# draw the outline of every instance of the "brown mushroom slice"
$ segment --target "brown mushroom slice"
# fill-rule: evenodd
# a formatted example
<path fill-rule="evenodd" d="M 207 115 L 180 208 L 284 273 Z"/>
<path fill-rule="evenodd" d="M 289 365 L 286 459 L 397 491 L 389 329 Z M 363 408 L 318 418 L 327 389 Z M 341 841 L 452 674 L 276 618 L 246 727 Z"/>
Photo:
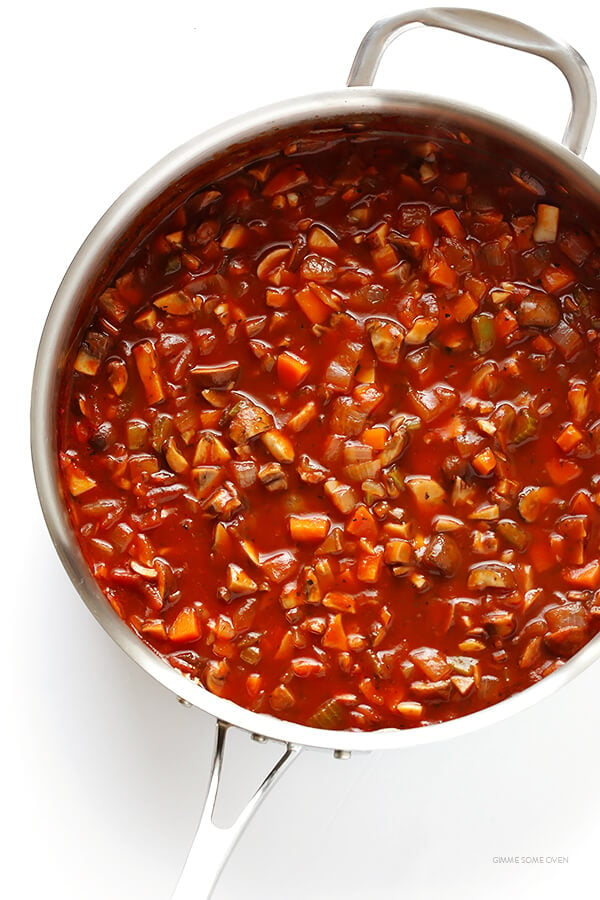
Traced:
<path fill-rule="evenodd" d="M 397 365 L 399 361 L 401 348 L 404 341 L 404 332 L 399 324 L 386 320 L 374 319 L 367 322 L 367 331 L 374 351 L 380 361 L 389 365 Z"/>
<path fill-rule="evenodd" d="M 412 475 L 406 477 L 405 484 L 420 508 L 425 509 L 429 507 L 439 505 L 445 501 L 446 497 L 446 493 L 440 484 L 429 476 L 421 475 Z"/>
<path fill-rule="evenodd" d="M 192 314 L 195 308 L 192 300 L 187 294 L 182 291 L 175 291 L 166 293 L 158 297 L 153 301 L 153 305 L 170 315 L 185 316 Z"/>
<path fill-rule="evenodd" d="M 80 373 L 92 376 L 96 375 L 103 359 L 108 349 L 109 341 L 108 336 L 90 329 L 86 335 L 80 346 L 73 366 L 76 371 Z"/>
<path fill-rule="evenodd" d="M 246 399 L 241 399 L 230 412 L 229 436 L 236 445 L 245 444 L 254 438 L 267 431 L 273 427 L 273 417 L 259 406 Z"/>
<path fill-rule="evenodd" d="M 529 533 L 521 526 L 517 523 L 509 519 L 504 519 L 497 523 L 496 532 L 510 545 L 522 553 L 528 547 L 531 540 Z"/>
<path fill-rule="evenodd" d="M 511 590 L 515 589 L 516 585 L 514 574 L 512 570 L 508 565 L 498 562 L 485 562 L 471 567 L 468 578 L 467 584 L 470 589 L 485 590 Z"/>
<path fill-rule="evenodd" d="M 430 647 L 421 647 L 414 650 L 409 653 L 409 658 L 426 677 L 428 679 L 433 682 L 438 682 L 446 678 L 452 671 L 452 667 L 444 655 L 437 649 Z"/>
<path fill-rule="evenodd" d="M 453 577 L 459 569 L 462 561 L 462 555 L 457 543 L 448 533 L 440 533 L 430 538 L 423 560 L 425 564 L 431 571 L 436 572 L 447 577 Z"/>
<path fill-rule="evenodd" d="M 191 472 L 191 476 L 194 493 L 199 500 L 206 499 L 210 494 L 220 483 L 223 479 L 223 472 L 222 467 L 203 465 L 192 468 Z"/>
<path fill-rule="evenodd" d="M 231 563 L 227 565 L 227 589 L 236 594 L 243 595 L 252 593 L 257 590 L 257 583 L 238 565 Z"/>
<path fill-rule="evenodd" d="M 204 509 L 209 515 L 222 520 L 227 521 L 234 517 L 242 508 L 242 503 L 235 487 L 231 482 L 226 482 L 223 486 L 219 488 L 212 494 L 204 504 Z"/>
<path fill-rule="evenodd" d="M 295 455 L 294 447 L 290 439 L 277 429 L 271 428 L 261 434 L 261 439 L 264 445 L 269 452 L 278 462 L 288 464 L 294 461 Z"/>
<path fill-rule="evenodd" d="M 555 297 L 541 292 L 532 293 L 522 300 L 517 310 L 517 317 L 519 324 L 523 327 L 552 328 L 557 326 L 560 320 L 561 310 L 559 301 Z"/>
<path fill-rule="evenodd" d="M 279 462 L 271 462 L 260 467 L 258 474 L 258 478 L 267 490 L 273 492 L 287 489 L 288 485 L 288 481 L 287 476 Z"/>
<path fill-rule="evenodd" d="M 192 368 L 190 373 L 201 387 L 217 390 L 229 390 L 234 387 L 237 382 L 241 367 L 239 362 L 228 362 L 228 363 L 205 365 L 199 365 Z"/>
<path fill-rule="evenodd" d="M 200 434 L 196 447 L 193 462 L 194 466 L 207 465 L 223 465 L 231 459 L 231 454 L 219 437 L 211 432 L 206 431 Z"/>
<path fill-rule="evenodd" d="M 547 648 L 556 655 L 569 657 L 579 650 L 587 640 L 589 636 L 587 628 L 579 628 L 574 626 L 570 626 L 545 635 L 544 642 Z"/>
<path fill-rule="evenodd" d="M 482 624 L 490 634 L 502 638 L 510 637 L 514 633 L 516 626 L 516 620 L 515 615 L 512 611 L 501 610 L 493 610 L 483 615 L 481 620 Z"/>
<path fill-rule="evenodd" d="M 452 688 L 452 683 L 450 679 L 445 679 L 437 681 L 414 681 L 410 686 L 410 692 L 412 696 L 421 702 L 437 703 L 446 701 L 450 699 Z"/>

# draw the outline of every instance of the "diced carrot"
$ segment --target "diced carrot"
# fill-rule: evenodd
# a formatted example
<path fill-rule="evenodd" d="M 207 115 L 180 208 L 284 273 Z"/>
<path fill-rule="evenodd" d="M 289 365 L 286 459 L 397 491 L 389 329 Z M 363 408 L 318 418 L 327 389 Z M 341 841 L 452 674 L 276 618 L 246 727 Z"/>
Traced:
<path fill-rule="evenodd" d="M 375 268 L 380 272 L 385 272 L 397 265 L 398 261 L 398 256 L 394 247 L 387 242 L 384 246 L 373 249 L 371 253 L 372 258 Z"/>
<path fill-rule="evenodd" d="M 573 480 L 581 476 L 583 470 L 579 464 L 570 459 L 556 458 L 551 458 L 545 464 L 545 468 L 555 485 L 562 486 Z"/>
<path fill-rule="evenodd" d="M 203 429 L 217 428 L 224 412 L 220 409 L 212 409 L 210 410 L 204 410 L 200 412 L 200 424 Z"/>
<path fill-rule="evenodd" d="M 486 448 L 472 458 L 472 466 L 480 475 L 487 475 L 491 473 L 497 465 L 497 461 L 493 452 L 490 448 Z"/>
<path fill-rule="evenodd" d="M 290 298 L 289 289 L 285 288 L 268 287 L 265 292 L 265 302 L 268 307 L 275 309 L 287 309 L 290 305 Z"/>
<path fill-rule="evenodd" d="M 431 254 L 428 267 L 428 277 L 431 282 L 441 287 L 451 290 L 455 289 L 457 285 L 457 276 L 455 272 L 449 265 L 441 253 L 438 252 L 435 256 Z"/>
<path fill-rule="evenodd" d="M 457 297 L 452 308 L 452 313 L 455 320 L 461 324 L 465 322 L 476 312 L 479 307 L 478 301 L 474 298 L 472 294 L 466 291 Z"/>
<path fill-rule="evenodd" d="M 416 226 L 410 235 L 410 240 L 420 245 L 421 248 L 425 250 L 429 250 L 433 248 L 434 244 L 433 236 L 430 228 L 426 224 L 421 224 Z"/>
<path fill-rule="evenodd" d="M 596 559 L 583 566 L 578 568 L 566 568 L 562 570 L 562 578 L 569 584 L 578 588 L 596 590 L 600 585 L 600 560 Z"/>
<path fill-rule="evenodd" d="M 308 515 L 303 516 L 297 515 L 290 515 L 288 519 L 290 534 L 294 541 L 305 542 L 323 540 L 329 531 L 330 521 L 328 517 L 320 514 Z"/>
<path fill-rule="evenodd" d="M 168 636 L 171 641 L 175 643 L 186 643 L 194 641 L 200 638 L 201 634 L 201 625 L 195 609 L 187 607 L 181 610 L 172 624 L 168 627 Z"/>
<path fill-rule="evenodd" d="M 545 290 L 549 292 L 559 292 L 565 289 L 576 280 L 575 274 L 565 266 L 550 265 L 544 269 L 541 275 L 542 284 Z"/>
<path fill-rule="evenodd" d="M 322 324 L 329 318 L 331 311 L 308 286 L 304 288 L 294 294 L 296 302 L 309 320 L 314 324 Z"/>
<path fill-rule="evenodd" d="M 359 588 L 359 583 L 356 575 L 356 571 L 355 567 L 349 565 L 341 568 L 336 579 L 336 585 L 340 588 L 344 589 L 347 591 L 357 591 Z"/>
<path fill-rule="evenodd" d="M 346 612 L 355 613 L 355 598 L 351 595 L 347 593 L 338 591 L 331 591 L 324 595 L 322 603 L 326 608 L 335 610 L 339 612 Z"/>
<path fill-rule="evenodd" d="M 289 659 L 292 655 L 295 649 L 293 632 L 289 630 L 286 631 L 281 640 L 278 648 L 273 658 L 277 660 L 284 659 Z"/>
<path fill-rule="evenodd" d="M 554 349 L 554 345 L 551 340 L 544 335 L 539 334 L 531 341 L 532 345 L 536 351 L 541 353 L 548 354 Z"/>
<path fill-rule="evenodd" d="M 567 453 L 579 444 L 584 437 L 580 430 L 572 424 L 567 424 L 555 439 L 556 444 L 566 453 Z"/>
<path fill-rule="evenodd" d="M 489 287 L 488 283 L 482 278 L 468 274 L 464 278 L 464 285 L 465 291 L 469 292 L 478 301 L 482 300 Z"/>
<path fill-rule="evenodd" d="M 515 332 L 518 328 L 518 322 L 512 311 L 506 308 L 498 312 L 494 319 L 495 329 L 497 335 L 504 340 Z"/>
<path fill-rule="evenodd" d="M 373 542 L 377 538 L 378 532 L 377 522 L 368 507 L 363 504 L 359 504 L 349 518 L 346 524 L 346 531 L 350 534 L 357 537 L 364 537 Z"/>
<path fill-rule="evenodd" d="M 378 548 L 374 553 L 361 556 L 358 560 L 356 571 L 358 580 L 366 584 L 375 584 L 379 579 L 382 566 L 382 558 L 383 552 L 382 548 Z"/>
<path fill-rule="evenodd" d="M 257 673 L 251 673 L 246 680 L 246 689 L 250 697 L 256 698 L 262 689 L 262 682 L 263 680 L 261 675 Z"/>
<path fill-rule="evenodd" d="M 562 562 L 564 561 L 565 545 L 565 538 L 561 535 L 552 532 L 549 539 L 551 549 L 557 561 Z"/>
<path fill-rule="evenodd" d="M 546 538 L 539 538 L 530 545 L 529 552 L 531 562 L 536 572 L 541 573 L 547 571 L 557 565 L 557 559 L 549 542 Z"/>
<path fill-rule="evenodd" d="M 389 437 L 389 432 L 384 426 L 375 426 L 374 427 L 365 429 L 362 434 L 361 437 L 362 442 L 377 450 L 382 450 Z"/>
<path fill-rule="evenodd" d="M 79 496 L 96 487 L 97 483 L 94 479 L 85 473 L 77 463 L 65 454 L 61 454 L 61 463 L 63 468 L 69 491 L 72 496 Z"/>
<path fill-rule="evenodd" d="M 338 650 L 343 652 L 348 650 L 348 640 L 343 626 L 341 613 L 337 613 L 333 618 L 328 625 L 326 630 L 320 642 L 324 648 Z"/>
<path fill-rule="evenodd" d="M 277 374 L 280 382 L 287 389 L 292 390 L 299 386 L 306 377 L 310 369 L 310 364 L 295 354 L 288 351 L 284 351 L 277 357 Z"/>
<path fill-rule="evenodd" d="M 465 238 L 466 234 L 461 222 L 454 210 L 450 209 L 445 209 L 432 214 L 432 218 L 447 235 L 461 240 Z"/>
<path fill-rule="evenodd" d="M 583 490 L 579 490 L 573 495 L 569 506 L 570 512 L 576 515 L 593 515 L 596 509 L 591 498 L 587 492 Z"/>

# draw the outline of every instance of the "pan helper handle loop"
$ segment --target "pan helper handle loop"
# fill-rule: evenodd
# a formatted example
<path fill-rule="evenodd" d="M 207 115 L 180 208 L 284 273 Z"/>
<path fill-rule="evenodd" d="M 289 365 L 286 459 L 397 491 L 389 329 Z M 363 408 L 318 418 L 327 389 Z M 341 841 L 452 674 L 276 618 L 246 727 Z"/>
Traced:
<path fill-rule="evenodd" d="M 568 44 L 560 42 L 521 22 L 489 12 L 464 8 L 431 8 L 407 12 L 375 23 L 363 38 L 355 57 L 347 83 L 349 87 L 372 85 L 382 56 L 390 43 L 404 31 L 421 25 L 439 28 L 536 55 L 550 61 L 562 72 L 568 83 L 571 95 L 572 107 L 562 141 L 566 147 L 579 156 L 584 155 L 594 123 L 596 108 L 596 92 L 593 77 L 586 62 L 578 52 Z"/>

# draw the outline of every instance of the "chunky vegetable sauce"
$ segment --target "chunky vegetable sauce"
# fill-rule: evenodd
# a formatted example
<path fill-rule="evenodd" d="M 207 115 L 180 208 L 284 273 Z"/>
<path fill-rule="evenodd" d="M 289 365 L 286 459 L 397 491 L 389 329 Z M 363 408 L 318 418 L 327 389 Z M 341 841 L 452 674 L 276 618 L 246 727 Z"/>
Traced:
<path fill-rule="evenodd" d="M 595 634 L 600 626 L 600 377 L 597 373 L 600 237 L 580 226 L 575 202 L 534 175 L 500 160 L 470 159 L 462 142 L 332 132 L 290 144 L 201 189 L 164 221 L 98 299 L 88 329 L 66 368 L 59 427 L 60 459 L 65 496 L 83 553 L 107 599 L 144 642 L 209 690 L 249 708 L 313 726 L 340 729 L 408 727 L 446 720 L 494 703 L 551 673 Z"/>

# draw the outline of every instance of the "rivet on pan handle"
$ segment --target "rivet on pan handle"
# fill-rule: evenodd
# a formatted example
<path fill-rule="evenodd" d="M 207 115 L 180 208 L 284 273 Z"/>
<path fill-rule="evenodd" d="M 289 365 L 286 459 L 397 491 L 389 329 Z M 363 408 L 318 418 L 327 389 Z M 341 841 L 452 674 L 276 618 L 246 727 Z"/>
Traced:
<path fill-rule="evenodd" d="M 209 900 L 225 862 L 251 817 L 278 779 L 299 753 L 301 747 L 287 743 L 284 752 L 264 779 L 232 825 L 224 828 L 217 826 L 213 819 L 217 798 L 223 775 L 223 765 L 227 733 L 231 725 L 217 720 L 215 745 L 211 767 L 209 787 L 199 825 L 188 857 L 171 900 Z"/>
<path fill-rule="evenodd" d="M 567 80 L 571 94 L 572 108 L 562 140 L 563 144 L 575 154 L 583 156 L 587 147 L 596 112 L 596 92 L 593 77 L 585 61 L 579 53 L 569 45 L 555 40 L 535 29 L 515 20 L 484 11 L 462 8 L 433 8 L 411 11 L 377 22 L 365 35 L 355 57 L 347 83 L 350 87 L 372 85 L 382 55 L 389 43 L 405 30 L 420 25 L 436 27 L 533 54 L 548 60 L 558 68 Z"/>

